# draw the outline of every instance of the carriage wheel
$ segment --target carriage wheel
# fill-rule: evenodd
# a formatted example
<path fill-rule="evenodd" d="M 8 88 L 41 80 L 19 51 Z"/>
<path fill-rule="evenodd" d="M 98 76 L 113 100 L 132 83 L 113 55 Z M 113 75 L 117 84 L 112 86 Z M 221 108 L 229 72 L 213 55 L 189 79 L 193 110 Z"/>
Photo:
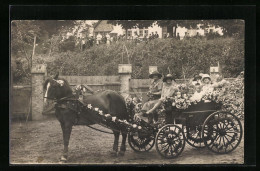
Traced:
<path fill-rule="evenodd" d="M 241 141 L 242 137 L 242 126 L 240 121 L 236 115 L 226 112 L 222 111 L 220 112 L 216 112 L 208 116 L 203 125 L 202 132 L 202 137 L 207 148 L 212 151 L 219 154 L 225 154 L 230 152 L 237 148 L 237 147 Z M 210 138 L 205 138 L 205 137 L 209 137 Z"/>
<path fill-rule="evenodd" d="M 156 149 L 158 153 L 162 156 L 166 158 L 175 158 L 181 154 L 184 149 L 185 145 L 185 138 L 183 130 L 178 126 L 177 125 L 169 124 L 164 126 L 163 126 L 158 132 L 155 139 L 156 139 Z"/>
<path fill-rule="evenodd" d="M 193 133 L 191 133 L 191 128 L 187 126 L 183 128 L 185 129 L 184 130 L 186 141 L 190 146 L 197 148 L 204 148 L 205 146 L 201 133 L 202 129 L 202 125 L 200 125 L 195 127 L 195 132 Z"/>
<path fill-rule="evenodd" d="M 128 135 L 128 142 L 130 147 L 136 152 L 146 152 L 150 150 L 151 150 L 155 143 L 155 135 L 152 133 L 146 133 L 135 131 L 137 132 L 129 132 Z"/>

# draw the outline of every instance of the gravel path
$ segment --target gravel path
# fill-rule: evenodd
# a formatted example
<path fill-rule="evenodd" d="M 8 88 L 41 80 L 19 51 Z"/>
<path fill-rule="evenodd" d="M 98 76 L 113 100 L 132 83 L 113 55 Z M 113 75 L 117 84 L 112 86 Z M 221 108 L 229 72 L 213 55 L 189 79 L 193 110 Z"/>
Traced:
<path fill-rule="evenodd" d="M 155 147 L 149 152 L 143 153 L 136 153 L 127 145 L 127 150 L 124 157 L 111 157 L 109 153 L 112 148 L 114 136 L 95 131 L 85 126 L 75 126 L 73 129 L 70 141 L 69 150 L 69 158 L 68 163 L 71 164 L 238 164 L 236 163 L 242 164 L 244 161 L 244 137 L 239 146 L 234 151 L 229 154 L 219 155 L 211 152 L 207 149 L 196 149 L 188 145 L 187 142 L 183 152 L 177 159 L 164 159 L 156 152 Z M 26 123 L 17 121 L 11 124 L 10 137 L 10 162 L 13 164 L 57 164 L 62 153 L 63 147 L 62 132 L 58 121 L 53 116 L 42 121 L 31 121 Z M 93 125 L 97 128 L 105 130 L 106 129 L 98 125 Z"/>

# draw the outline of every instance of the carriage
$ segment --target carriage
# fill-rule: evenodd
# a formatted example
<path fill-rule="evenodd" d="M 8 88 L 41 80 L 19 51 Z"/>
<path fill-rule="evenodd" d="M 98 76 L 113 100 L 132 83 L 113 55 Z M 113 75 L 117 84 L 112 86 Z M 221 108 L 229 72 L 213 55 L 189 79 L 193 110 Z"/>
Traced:
<path fill-rule="evenodd" d="M 242 137 L 242 125 L 238 117 L 231 113 L 222 110 L 222 104 L 211 101 L 201 101 L 196 104 L 191 105 L 188 109 L 181 110 L 171 106 L 171 103 L 165 104 L 165 112 L 164 121 L 157 127 L 146 124 L 146 126 L 139 130 L 137 129 L 128 133 L 128 142 L 130 147 L 137 152 L 146 152 L 152 149 L 155 144 L 157 152 L 162 156 L 166 158 L 175 158 L 181 154 L 184 149 L 186 142 L 193 147 L 198 148 L 207 147 L 211 151 L 218 154 L 225 154 L 235 150 L 241 141 Z M 140 121 L 142 125 L 145 125 L 144 121 Z"/>

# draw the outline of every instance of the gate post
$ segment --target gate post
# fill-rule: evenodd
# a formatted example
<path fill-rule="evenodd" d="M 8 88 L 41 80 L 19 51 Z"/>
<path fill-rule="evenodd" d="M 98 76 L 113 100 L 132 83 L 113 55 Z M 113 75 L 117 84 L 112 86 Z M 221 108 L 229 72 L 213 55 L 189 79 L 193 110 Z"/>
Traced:
<path fill-rule="evenodd" d="M 119 64 L 118 69 L 118 71 L 120 78 L 121 85 L 120 88 L 121 95 L 125 98 L 129 95 L 130 87 L 130 82 L 132 70 L 132 65 L 130 64 Z"/>
<path fill-rule="evenodd" d="M 43 84 L 45 79 L 46 71 L 46 65 L 39 64 L 32 67 L 31 73 L 32 81 L 32 102 L 31 100 L 32 106 L 32 120 L 40 120 L 44 118 L 43 114 L 42 116 L 43 106 L 43 99 L 44 95 L 43 88 Z"/>

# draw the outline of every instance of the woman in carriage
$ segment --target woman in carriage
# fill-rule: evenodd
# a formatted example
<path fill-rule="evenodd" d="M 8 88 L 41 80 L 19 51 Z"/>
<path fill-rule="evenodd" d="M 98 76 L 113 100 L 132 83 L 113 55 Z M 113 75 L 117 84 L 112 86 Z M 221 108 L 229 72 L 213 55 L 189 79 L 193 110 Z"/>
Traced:
<path fill-rule="evenodd" d="M 149 101 L 144 104 L 141 110 L 145 117 L 145 112 L 151 109 L 157 103 L 161 96 L 161 94 L 163 83 L 161 79 L 162 75 L 158 71 L 154 71 L 153 73 L 149 75 L 149 78 L 153 79 L 149 88 L 148 97 L 149 97 Z M 156 122 L 158 119 L 158 114 L 154 113 L 152 113 L 152 114 L 148 116 L 148 123 L 152 123 L 154 119 Z"/>
<path fill-rule="evenodd" d="M 135 117 L 140 117 L 142 115 L 148 115 L 148 119 L 149 117 L 149 116 L 154 114 L 156 109 L 161 106 L 161 105 L 166 98 L 173 96 L 174 93 L 178 92 L 178 89 L 175 82 L 175 78 L 170 74 L 168 74 L 168 75 L 164 77 L 163 82 L 162 91 L 160 99 L 157 100 L 152 103 L 154 103 L 152 107 L 148 110 L 146 112 L 144 111 L 141 113 L 135 115 Z M 151 123 L 154 121 L 149 121 L 147 122 Z M 156 122 L 158 121 L 156 120 L 155 120 Z"/>

